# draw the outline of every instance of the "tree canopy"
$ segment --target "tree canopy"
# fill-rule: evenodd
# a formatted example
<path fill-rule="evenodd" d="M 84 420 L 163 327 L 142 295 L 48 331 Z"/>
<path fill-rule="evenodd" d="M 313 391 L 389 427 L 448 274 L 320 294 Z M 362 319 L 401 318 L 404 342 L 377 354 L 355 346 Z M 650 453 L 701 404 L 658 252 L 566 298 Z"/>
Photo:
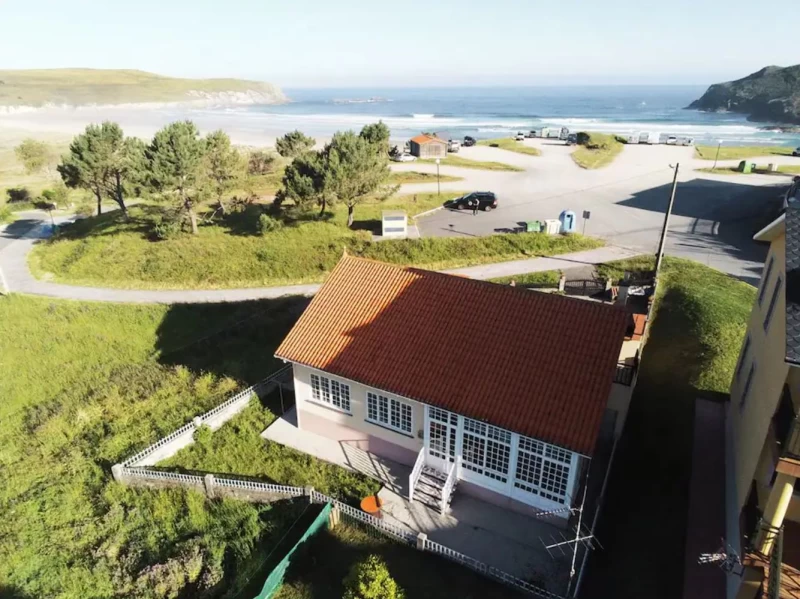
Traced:
<path fill-rule="evenodd" d="M 286 167 L 282 182 L 283 186 L 276 198 L 277 204 L 282 204 L 287 200 L 291 200 L 299 211 L 309 210 L 315 204 L 320 207 L 320 215 L 333 203 L 334 199 L 330 183 L 330 175 L 328 171 L 327 155 L 325 151 L 312 151 L 297 157 Z"/>
<path fill-rule="evenodd" d="M 378 555 L 370 555 L 365 559 L 354 564 L 344 582 L 345 591 L 342 599 L 404 599 L 403 591 L 391 576 L 385 562 Z"/>
<path fill-rule="evenodd" d="M 218 130 L 207 135 L 205 142 L 205 157 L 204 172 L 210 193 L 216 198 L 223 213 L 226 211 L 223 199 L 224 194 L 234 188 L 244 177 L 246 166 L 243 158 L 236 149 L 232 147 L 229 136 L 224 131 Z"/>
<path fill-rule="evenodd" d="M 117 123 L 105 122 L 100 125 L 90 125 L 86 127 L 85 132 L 76 136 L 71 143 L 68 153 L 63 158 L 57 169 L 67 187 L 87 189 L 95 195 L 98 214 L 102 213 L 101 200 L 106 195 L 116 202 L 124 213 L 126 212 L 125 197 L 143 176 L 144 143 L 134 138 L 125 138 L 121 128 Z"/>
<path fill-rule="evenodd" d="M 314 146 L 316 142 L 313 138 L 306 136 L 301 131 L 296 130 L 286 134 L 282 137 L 276 140 L 276 148 L 278 153 L 285 158 L 293 158 L 311 150 Z"/>
<path fill-rule="evenodd" d="M 206 144 L 192 121 L 180 121 L 167 125 L 156 133 L 151 143 L 145 151 L 150 171 L 150 183 L 157 190 L 167 195 L 173 195 L 177 198 L 180 208 L 185 211 L 189 218 L 193 235 L 198 233 L 197 220 L 195 209 L 200 191 L 199 184 L 201 180 L 204 163 Z"/>
<path fill-rule="evenodd" d="M 357 135 L 351 131 L 336 133 L 325 149 L 329 189 L 337 199 L 348 207 L 348 226 L 352 226 L 355 206 L 374 194 L 389 196 L 396 188 L 382 188 L 390 173 L 387 152 L 375 152 L 375 146 L 363 136 Z"/>
<path fill-rule="evenodd" d="M 376 147 L 376 149 L 387 153 L 389 149 L 390 129 L 381 120 L 380 122 L 365 125 L 360 132 L 360 136 Z"/>
<path fill-rule="evenodd" d="M 34 174 L 47 171 L 51 168 L 54 161 L 54 157 L 48 144 L 29 138 L 22 141 L 15 149 L 15 154 L 27 174 Z"/>

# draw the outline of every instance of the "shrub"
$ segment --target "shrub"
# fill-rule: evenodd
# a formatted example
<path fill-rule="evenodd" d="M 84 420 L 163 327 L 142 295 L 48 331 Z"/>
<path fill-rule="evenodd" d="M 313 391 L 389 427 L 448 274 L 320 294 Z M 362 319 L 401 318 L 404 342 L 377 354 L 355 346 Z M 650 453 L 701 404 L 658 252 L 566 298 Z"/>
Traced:
<path fill-rule="evenodd" d="M 181 219 L 176 215 L 167 215 L 169 216 L 157 217 L 154 221 L 152 231 L 154 237 L 158 240 L 166 240 L 176 238 L 181 232 Z"/>
<path fill-rule="evenodd" d="M 89 218 L 95 214 L 95 205 L 91 202 L 82 202 L 76 207 L 75 212 L 76 216 L 83 218 Z"/>
<path fill-rule="evenodd" d="M 42 197 L 47 201 L 59 207 L 64 207 L 68 203 L 69 191 L 63 183 L 59 183 L 54 188 L 42 190 Z"/>
<path fill-rule="evenodd" d="M 259 218 L 258 224 L 259 232 L 263 235 L 276 231 L 282 228 L 283 222 L 267 214 L 261 214 Z"/>
<path fill-rule="evenodd" d="M 591 140 L 591 135 L 586 132 L 578 132 L 576 136 L 576 141 L 578 145 L 583 145 L 585 146 L 589 144 Z"/>
<path fill-rule="evenodd" d="M 11 210 L 8 206 L 0 205 L 0 224 L 9 222 L 13 219 L 13 215 Z"/>
<path fill-rule="evenodd" d="M 248 161 L 248 174 L 253 175 L 263 175 L 268 174 L 274 171 L 277 165 L 277 157 L 275 154 L 262 150 L 253 151 L 249 156 Z"/>
<path fill-rule="evenodd" d="M 354 564 L 344 582 L 345 588 L 343 599 L 403 599 L 404 593 L 392 578 L 384 561 L 378 555 L 371 555 L 362 561 Z"/>
<path fill-rule="evenodd" d="M 27 188 L 21 187 L 23 188 L 9 188 L 6 193 L 7 193 L 8 201 L 10 203 L 32 202 L 32 196 L 30 192 Z"/>

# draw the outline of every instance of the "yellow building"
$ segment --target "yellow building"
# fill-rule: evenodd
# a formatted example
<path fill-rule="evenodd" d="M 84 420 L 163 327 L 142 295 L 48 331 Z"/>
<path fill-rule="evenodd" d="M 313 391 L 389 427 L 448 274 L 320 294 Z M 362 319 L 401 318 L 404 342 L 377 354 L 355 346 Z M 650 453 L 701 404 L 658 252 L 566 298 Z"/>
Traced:
<path fill-rule="evenodd" d="M 762 596 L 800 597 L 800 485 L 795 484 L 800 472 L 800 342 L 800 206 L 792 204 L 782 216 L 756 234 L 755 240 L 771 243 L 730 390 L 727 443 L 727 520 L 728 542 L 742 557 L 744 569 L 740 576 L 728 576 L 728 599 L 751 599 Z M 783 561 L 780 581 L 770 580 L 770 558 Z M 771 583 L 773 594 L 766 594 Z"/>

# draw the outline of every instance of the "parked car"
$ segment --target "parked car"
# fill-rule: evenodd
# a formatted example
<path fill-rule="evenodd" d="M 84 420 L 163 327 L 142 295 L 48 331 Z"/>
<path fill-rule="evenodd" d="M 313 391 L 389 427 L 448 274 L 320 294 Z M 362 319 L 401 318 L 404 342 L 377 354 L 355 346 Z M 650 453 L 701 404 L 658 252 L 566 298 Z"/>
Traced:
<path fill-rule="evenodd" d="M 792 155 L 796 157 L 800 156 L 800 146 L 793 151 Z"/>
<path fill-rule="evenodd" d="M 666 144 L 669 145 L 677 145 L 678 141 L 677 137 L 675 136 L 668 136 L 666 140 Z"/>
<path fill-rule="evenodd" d="M 526 138 L 535 138 L 536 136 L 536 131 L 532 130 L 525 135 Z"/>
<path fill-rule="evenodd" d="M 455 153 L 459 152 L 461 146 L 461 142 L 457 140 L 452 140 L 452 139 L 448 141 L 448 146 L 447 151 L 453 153 Z"/>
<path fill-rule="evenodd" d="M 498 203 L 496 196 L 493 192 L 475 192 L 447 201 L 444 205 L 446 208 L 460 210 L 469 209 L 471 200 L 477 199 L 479 209 L 488 212 L 497 207 Z"/>
<path fill-rule="evenodd" d="M 566 139 L 566 145 L 576 145 L 577 143 L 577 134 L 575 133 L 569 133 Z"/>
<path fill-rule="evenodd" d="M 396 154 L 396 155 L 392 157 L 392 160 L 396 162 L 412 162 L 416 160 L 416 157 L 410 154 L 406 153 Z"/>
<path fill-rule="evenodd" d="M 465 147 L 468 147 L 476 145 L 476 141 L 473 137 L 469 136 L 465 136 L 464 139 L 463 144 L 461 144 Z"/>
<path fill-rule="evenodd" d="M 518 132 L 515 137 L 515 140 L 518 141 L 523 141 L 525 138 L 525 134 L 521 132 Z"/>

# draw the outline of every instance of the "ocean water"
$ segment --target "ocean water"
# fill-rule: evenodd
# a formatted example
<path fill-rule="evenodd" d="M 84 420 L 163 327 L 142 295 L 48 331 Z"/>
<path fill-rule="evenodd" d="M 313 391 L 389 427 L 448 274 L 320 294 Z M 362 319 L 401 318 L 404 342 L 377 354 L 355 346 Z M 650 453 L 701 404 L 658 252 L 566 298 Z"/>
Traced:
<path fill-rule="evenodd" d="M 800 135 L 770 130 L 768 124 L 748 122 L 743 115 L 706 113 L 683 109 L 706 90 L 701 86 L 592 86 L 582 87 L 332 89 L 285 89 L 292 101 L 282 105 L 213 105 L 163 104 L 108 106 L 52 107 L 0 112 L 0 135 L 5 128 L 26 132 L 76 134 L 89 123 L 110 120 L 120 123 L 128 134 L 146 138 L 169 122 L 191 118 L 203 132 L 224 129 L 236 143 L 250 145 L 272 144 L 275 138 L 296 128 L 322 141 L 340 130 L 359 129 L 365 124 L 381 120 L 391 128 L 393 141 L 401 142 L 423 131 L 433 131 L 454 139 L 469 135 L 480 139 L 505 136 L 543 126 L 565 126 L 574 131 L 584 130 L 623 134 L 643 131 L 695 137 L 696 143 L 754 144 L 800 146 Z"/>
<path fill-rule="evenodd" d="M 565 126 L 573 130 L 588 130 L 615 133 L 644 131 L 693 136 L 697 142 L 753 144 L 800 145 L 800 135 L 759 129 L 769 124 L 748 122 L 743 115 L 707 113 L 683 109 L 706 90 L 704 86 L 624 86 L 604 87 L 573 87 L 366 89 L 285 89 L 292 102 L 278 106 L 251 106 L 226 109 L 230 116 L 247 117 L 270 131 L 299 129 L 311 135 L 326 137 L 341 129 L 357 128 L 380 119 L 391 128 L 393 138 L 403 139 L 425 131 L 443 132 L 454 138 L 470 135 L 479 138 L 497 137 L 546 125 Z"/>

